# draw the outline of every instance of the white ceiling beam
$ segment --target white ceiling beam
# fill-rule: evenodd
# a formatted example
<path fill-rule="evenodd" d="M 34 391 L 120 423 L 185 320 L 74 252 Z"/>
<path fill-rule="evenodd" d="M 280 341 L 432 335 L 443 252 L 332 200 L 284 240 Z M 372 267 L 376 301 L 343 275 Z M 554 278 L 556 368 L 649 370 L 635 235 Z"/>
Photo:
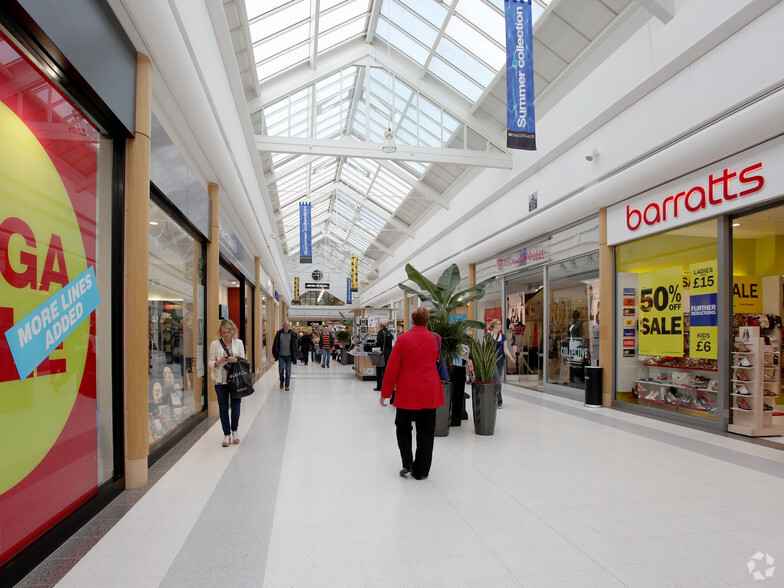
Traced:
<path fill-rule="evenodd" d="M 310 67 L 315 70 L 317 66 L 319 24 L 320 0 L 311 0 L 311 20 L 310 27 L 311 25 L 310 48 Z"/>
<path fill-rule="evenodd" d="M 276 168 L 273 174 L 267 174 L 266 179 L 267 186 L 270 186 L 279 181 L 286 176 L 304 167 L 318 159 L 321 156 L 303 156 L 305 157 L 300 157 L 293 161 L 283 166 Z"/>
<path fill-rule="evenodd" d="M 640 4 L 646 8 L 650 12 L 658 19 L 665 24 L 669 23 L 674 17 L 674 0 L 638 0 Z"/>
<path fill-rule="evenodd" d="M 372 44 L 378 24 L 382 4 L 382 0 L 373 0 L 373 2 L 369 18 L 365 41 L 368 44 Z"/>
<path fill-rule="evenodd" d="M 512 155 L 504 153 L 493 153 L 481 151 L 399 145 L 395 153 L 383 153 L 379 143 L 339 140 L 340 141 L 329 140 L 288 138 L 256 135 L 256 145 L 260 152 L 289 153 L 311 155 L 355 157 L 376 160 L 411 161 L 426 163 L 440 163 L 459 166 L 504 169 L 512 169 Z"/>

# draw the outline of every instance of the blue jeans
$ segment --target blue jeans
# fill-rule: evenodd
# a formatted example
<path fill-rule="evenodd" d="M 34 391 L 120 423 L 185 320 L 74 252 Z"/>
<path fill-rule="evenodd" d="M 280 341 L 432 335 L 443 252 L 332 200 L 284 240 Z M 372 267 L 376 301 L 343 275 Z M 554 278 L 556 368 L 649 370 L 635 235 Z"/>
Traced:
<path fill-rule="evenodd" d="M 501 391 L 501 384 L 505 366 L 505 358 L 498 361 L 495 366 L 494 371 L 493 381 L 498 382 L 497 406 L 501 406 L 503 402 Z"/>
<path fill-rule="evenodd" d="M 279 379 L 287 388 L 290 384 L 290 381 L 292 365 L 292 360 L 291 356 L 282 356 L 282 355 L 278 357 L 279 371 Z"/>
<path fill-rule="evenodd" d="M 238 423 L 240 415 L 241 402 L 241 398 L 233 398 L 230 394 L 228 385 L 215 383 L 215 387 L 219 409 L 219 415 L 224 435 L 229 435 L 231 431 L 236 432 L 238 428 Z M 231 411 L 231 422 L 229 418 L 229 408 Z"/>
<path fill-rule="evenodd" d="M 323 365 L 330 366 L 331 349 L 322 349 L 322 359 L 321 364 Z"/>

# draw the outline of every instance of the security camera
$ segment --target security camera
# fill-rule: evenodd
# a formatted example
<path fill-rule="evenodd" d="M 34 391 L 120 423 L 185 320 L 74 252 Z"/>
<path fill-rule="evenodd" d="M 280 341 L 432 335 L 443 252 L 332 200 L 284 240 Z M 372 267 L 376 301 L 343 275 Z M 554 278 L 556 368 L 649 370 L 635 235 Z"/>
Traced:
<path fill-rule="evenodd" d="M 585 156 L 586 161 L 593 161 L 594 157 L 590 154 Z"/>
<path fill-rule="evenodd" d="M 594 149 L 592 152 L 585 156 L 586 161 L 590 162 L 597 158 L 598 158 L 599 154 L 597 150 Z"/>

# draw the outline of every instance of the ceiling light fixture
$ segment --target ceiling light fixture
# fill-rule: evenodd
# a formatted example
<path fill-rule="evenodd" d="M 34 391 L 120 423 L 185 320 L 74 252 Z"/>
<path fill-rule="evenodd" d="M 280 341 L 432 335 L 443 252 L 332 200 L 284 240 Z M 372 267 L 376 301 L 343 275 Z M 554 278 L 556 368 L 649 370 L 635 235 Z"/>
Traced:
<path fill-rule="evenodd" d="M 382 147 L 382 151 L 385 153 L 392 153 L 396 152 L 396 147 L 394 139 L 394 135 L 390 127 L 384 132 L 385 140 Z"/>

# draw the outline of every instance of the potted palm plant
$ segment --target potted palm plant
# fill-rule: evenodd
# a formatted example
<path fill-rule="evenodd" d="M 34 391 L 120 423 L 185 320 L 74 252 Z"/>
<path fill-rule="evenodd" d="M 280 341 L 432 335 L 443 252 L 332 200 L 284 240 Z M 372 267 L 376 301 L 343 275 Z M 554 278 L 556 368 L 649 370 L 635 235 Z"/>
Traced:
<path fill-rule="evenodd" d="M 496 345 L 490 334 L 486 334 L 481 340 L 472 340 L 471 345 L 471 357 L 473 364 L 476 381 L 472 383 L 472 404 L 475 433 L 479 435 L 490 435 L 494 434 L 497 409 L 497 403 L 498 383 L 493 381 L 494 369 L 497 362 Z"/>
<path fill-rule="evenodd" d="M 468 328 L 485 328 L 485 323 L 454 316 L 455 310 L 471 302 L 481 299 L 485 294 L 486 287 L 495 280 L 494 276 L 468 288 L 457 291 L 461 278 L 458 266 L 454 263 L 444 271 L 436 283 L 429 280 L 408 263 L 405 270 L 410 280 L 422 290 L 417 290 L 402 283 L 398 286 L 408 294 L 415 295 L 422 301 L 431 305 L 430 314 L 429 329 L 441 337 L 444 360 L 454 374 L 453 364 L 460 358 L 463 347 L 469 345 L 472 339 Z M 444 382 L 445 405 L 436 410 L 436 436 L 448 436 L 452 406 L 453 384 Z M 455 404 L 462 414 L 464 382 L 464 373 L 461 369 L 460 378 L 454 378 L 456 387 Z"/>

